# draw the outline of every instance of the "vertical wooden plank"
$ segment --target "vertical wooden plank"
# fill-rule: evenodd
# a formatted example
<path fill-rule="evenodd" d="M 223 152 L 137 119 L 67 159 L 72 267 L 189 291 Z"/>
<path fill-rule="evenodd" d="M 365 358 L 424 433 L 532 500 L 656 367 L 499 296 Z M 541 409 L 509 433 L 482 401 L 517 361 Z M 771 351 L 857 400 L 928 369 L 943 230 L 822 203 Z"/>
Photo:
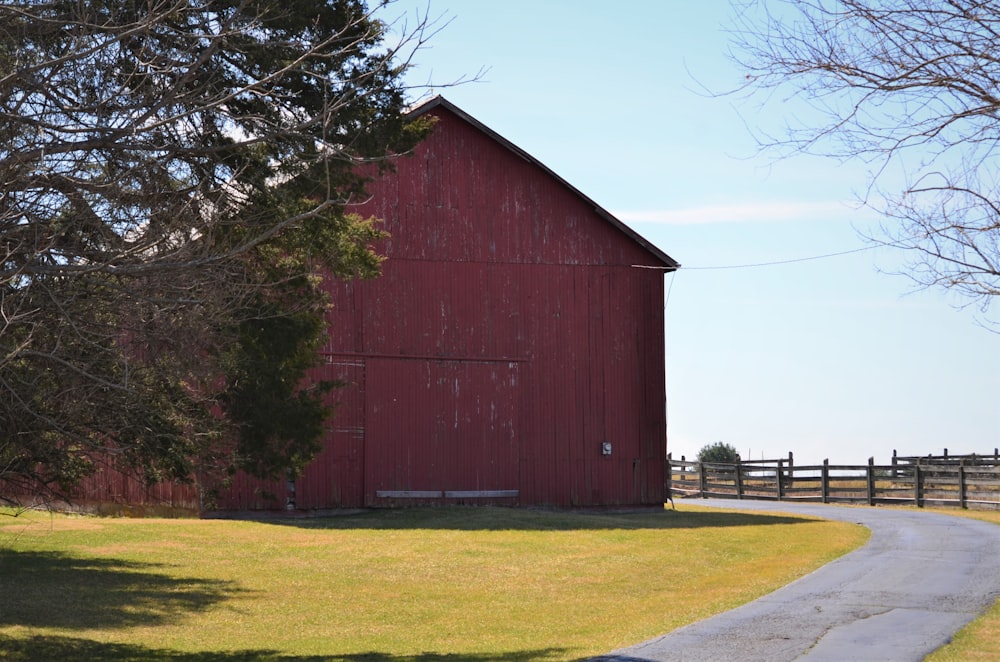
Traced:
<path fill-rule="evenodd" d="M 775 475 L 776 477 L 776 497 L 778 501 L 781 501 L 783 497 L 783 486 L 784 476 L 783 461 L 779 459 Z"/>
<path fill-rule="evenodd" d="M 959 490 L 959 504 L 960 508 L 965 509 L 967 508 L 967 496 L 966 473 L 964 461 L 961 461 L 958 468 Z"/>
<path fill-rule="evenodd" d="M 830 480 L 829 469 L 829 460 L 824 458 L 821 474 L 821 497 L 822 503 L 828 503 L 829 501 Z"/>
<path fill-rule="evenodd" d="M 868 464 L 866 472 L 867 484 L 867 502 L 869 506 L 875 505 L 875 480 L 874 457 L 870 457 L 868 460 Z"/>
<path fill-rule="evenodd" d="M 673 496 L 672 492 L 673 486 L 673 472 L 672 455 L 671 453 L 667 453 L 665 461 L 664 472 L 664 500 L 670 499 L 672 503 Z"/>

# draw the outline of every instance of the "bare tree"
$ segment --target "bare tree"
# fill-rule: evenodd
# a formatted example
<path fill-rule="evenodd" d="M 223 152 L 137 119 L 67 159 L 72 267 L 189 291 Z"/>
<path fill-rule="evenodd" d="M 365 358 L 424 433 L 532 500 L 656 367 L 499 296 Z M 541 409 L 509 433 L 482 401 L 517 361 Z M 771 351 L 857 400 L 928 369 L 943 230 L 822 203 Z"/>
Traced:
<path fill-rule="evenodd" d="M 907 273 L 922 286 L 941 286 L 957 292 L 986 313 L 1000 290 L 1000 172 L 997 162 L 1000 127 L 1000 3 L 980 0 L 756 0 L 739 4 L 733 35 L 735 40 L 734 59 L 745 69 L 745 90 L 763 101 L 765 106 L 794 99 L 807 101 L 811 112 L 799 125 L 794 117 L 777 137 L 763 137 L 762 142 L 771 149 L 807 152 L 870 162 L 873 175 L 866 201 L 884 214 L 883 234 L 877 240 L 911 252 Z M 892 182 L 903 173 L 901 186 Z"/>
<path fill-rule="evenodd" d="M 322 386 L 300 380 L 316 359 L 325 303 L 316 273 L 350 277 L 375 275 L 380 261 L 368 246 L 380 234 L 372 223 L 349 212 L 364 195 L 365 176 L 414 146 L 428 126 L 405 121 L 406 89 L 402 76 L 413 54 L 430 34 L 428 20 L 420 19 L 391 44 L 389 26 L 360 0 L 35 0 L 0 3 L 0 480 L 68 486 L 101 461 L 118 460 L 152 480 L 187 476 L 200 461 L 273 473 L 300 467 L 317 448 L 323 415 Z"/>

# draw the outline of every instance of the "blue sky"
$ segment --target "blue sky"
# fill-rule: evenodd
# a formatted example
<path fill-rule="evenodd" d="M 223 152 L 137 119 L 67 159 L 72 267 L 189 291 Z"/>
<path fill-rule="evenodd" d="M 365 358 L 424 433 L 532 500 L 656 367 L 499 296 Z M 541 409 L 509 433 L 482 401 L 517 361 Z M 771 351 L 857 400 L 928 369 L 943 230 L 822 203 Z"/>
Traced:
<path fill-rule="evenodd" d="M 668 450 L 692 458 L 703 445 L 721 440 L 734 445 L 744 458 L 774 458 L 794 451 L 797 463 L 888 461 L 894 448 L 903 454 L 991 452 L 1000 442 L 1000 336 L 977 325 L 975 310 L 957 308 L 961 301 L 942 291 L 915 291 L 907 277 L 890 274 L 901 269 L 902 256 L 889 249 L 856 250 L 869 246 L 859 234 L 876 226 L 879 218 L 852 203 L 868 183 L 865 165 L 800 156 L 778 161 L 758 154 L 750 131 L 779 126 L 788 119 L 809 119 L 790 99 L 787 118 L 739 99 L 705 94 L 704 89 L 725 90 L 739 83 L 742 73 L 727 59 L 729 2 L 542 0 L 400 0 L 384 11 L 384 18 L 440 17 L 440 31 L 415 56 L 410 82 L 424 83 L 532 155 L 684 265 L 666 280 Z M 480 81 L 446 88 L 449 83 L 483 70 Z M 738 267 L 790 260 L 784 265 Z M 801 259 L 846 252 L 834 258 Z"/>

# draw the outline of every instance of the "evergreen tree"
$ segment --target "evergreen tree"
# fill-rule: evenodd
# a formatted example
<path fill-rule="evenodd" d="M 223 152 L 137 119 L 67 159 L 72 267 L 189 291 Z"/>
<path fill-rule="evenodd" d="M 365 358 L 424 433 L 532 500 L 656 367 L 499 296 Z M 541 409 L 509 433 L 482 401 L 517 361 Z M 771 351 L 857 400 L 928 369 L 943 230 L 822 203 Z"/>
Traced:
<path fill-rule="evenodd" d="M 310 383 L 304 377 L 317 361 L 326 304 L 319 276 L 365 277 L 377 274 L 379 259 L 369 246 L 380 235 L 373 221 L 349 213 L 351 203 L 362 198 L 367 177 L 411 149 L 429 126 L 405 120 L 404 64 L 424 38 L 425 23 L 390 47 L 386 25 L 360 0 L 59 0 L 0 3 L 0 405 L 0 476 L 11 493 L 18 485 L 62 491 L 103 461 L 141 473 L 148 481 L 188 478 L 194 469 L 248 470 L 265 477 L 298 470 L 316 451 L 327 412 L 322 395 L 331 385 Z"/>

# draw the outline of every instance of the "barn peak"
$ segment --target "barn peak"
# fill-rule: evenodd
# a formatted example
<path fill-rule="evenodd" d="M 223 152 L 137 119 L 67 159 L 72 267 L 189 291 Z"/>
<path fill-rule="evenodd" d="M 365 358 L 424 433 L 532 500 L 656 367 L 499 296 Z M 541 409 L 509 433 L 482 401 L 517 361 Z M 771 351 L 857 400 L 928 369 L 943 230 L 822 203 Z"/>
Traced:
<path fill-rule="evenodd" d="M 644 249 L 658 264 L 640 265 L 635 266 L 658 268 L 669 273 L 680 268 L 680 264 L 650 241 L 612 214 L 532 155 L 442 96 L 437 95 L 412 107 L 408 113 L 409 117 L 416 118 L 433 111 L 442 109 L 457 117 L 522 159 L 536 166 L 593 209 L 596 214 L 632 241 Z"/>

